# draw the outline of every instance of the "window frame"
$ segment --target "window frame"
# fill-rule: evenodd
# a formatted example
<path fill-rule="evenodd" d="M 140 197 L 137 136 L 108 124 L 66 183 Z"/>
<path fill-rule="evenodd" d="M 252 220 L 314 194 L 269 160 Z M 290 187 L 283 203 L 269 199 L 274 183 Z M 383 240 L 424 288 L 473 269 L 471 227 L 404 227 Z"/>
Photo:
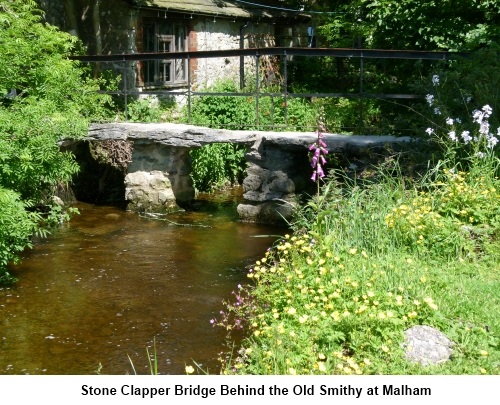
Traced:
<path fill-rule="evenodd" d="M 176 20 L 165 22 L 164 20 L 146 19 L 143 24 L 143 52 L 179 52 L 187 50 L 188 44 L 188 35 L 187 24 Z M 189 68 L 187 58 L 183 59 L 168 59 L 147 61 L 143 61 L 142 80 L 144 87 L 148 88 L 163 87 L 184 86 L 188 84 L 187 69 Z M 180 71 L 182 76 L 178 76 Z M 164 46 L 168 43 L 167 47 Z"/>

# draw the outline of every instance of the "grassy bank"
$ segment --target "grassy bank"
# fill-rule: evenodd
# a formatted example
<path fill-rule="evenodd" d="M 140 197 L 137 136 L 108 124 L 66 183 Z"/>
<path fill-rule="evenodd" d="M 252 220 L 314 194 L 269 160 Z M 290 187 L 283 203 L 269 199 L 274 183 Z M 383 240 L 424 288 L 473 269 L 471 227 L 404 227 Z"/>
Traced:
<path fill-rule="evenodd" d="M 231 374 L 498 374 L 500 370 L 500 181 L 498 177 L 498 160 L 493 151 L 493 134 L 484 137 L 478 136 L 476 148 L 469 152 L 456 142 L 447 147 L 444 158 L 420 179 L 408 179 L 401 176 L 397 164 L 389 170 L 381 171 L 376 181 L 360 184 L 346 179 L 339 171 L 327 178 L 318 194 L 298 213 L 292 226 L 293 232 L 268 251 L 248 273 L 249 286 L 239 286 L 233 301 L 227 303 L 221 317 L 211 322 L 228 330 L 228 340 L 235 331 L 246 330 L 247 335 L 238 351 L 231 351 L 221 358 L 224 373 Z M 438 329 L 454 342 L 452 358 L 438 365 L 426 366 L 408 361 L 404 354 L 404 331 L 414 325 L 428 325 Z M 479 142 L 484 142 L 484 153 L 478 154 Z M 460 158 L 456 148 L 462 148 Z"/>

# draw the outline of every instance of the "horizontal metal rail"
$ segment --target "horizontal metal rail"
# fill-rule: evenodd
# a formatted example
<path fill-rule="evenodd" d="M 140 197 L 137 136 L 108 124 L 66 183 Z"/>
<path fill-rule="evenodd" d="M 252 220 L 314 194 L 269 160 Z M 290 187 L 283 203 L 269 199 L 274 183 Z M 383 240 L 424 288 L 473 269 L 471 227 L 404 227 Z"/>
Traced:
<path fill-rule="evenodd" d="M 188 123 L 191 123 L 192 98 L 209 96 L 218 97 L 253 97 L 255 101 L 256 115 L 256 126 L 259 127 L 259 98 L 266 97 L 283 97 L 285 124 L 288 124 L 288 106 L 286 100 L 290 98 L 353 98 L 360 99 L 358 127 L 363 127 L 363 99 L 402 99 L 413 100 L 423 99 L 424 95 L 412 94 L 375 94 L 366 92 L 364 82 L 364 59 L 379 60 L 423 60 L 434 61 L 439 63 L 468 57 L 468 53 L 436 51 L 392 50 L 363 49 L 325 48 L 291 48 L 269 47 L 267 48 L 255 48 L 203 51 L 155 53 L 142 53 L 74 56 L 70 59 L 91 63 L 110 63 L 123 64 L 123 89 L 116 91 L 102 91 L 102 93 L 123 96 L 125 103 L 125 117 L 128 121 L 127 105 L 129 96 L 152 95 L 171 95 L 187 97 L 188 117 Z M 240 57 L 240 65 L 243 57 L 255 57 L 255 92 L 216 92 L 192 91 L 191 86 L 191 68 L 187 72 L 188 76 L 186 85 L 176 90 L 169 88 L 155 88 L 144 91 L 138 91 L 135 85 L 131 86 L 127 82 L 126 69 L 131 67 L 130 62 L 175 59 L 193 60 L 207 58 L 228 58 L 231 57 Z M 292 56 L 315 57 L 350 58 L 359 59 L 359 91 L 347 93 L 343 92 L 293 93 L 288 91 L 287 82 L 287 59 Z M 259 66 L 259 59 L 263 56 L 277 56 L 283 59 L 283 80 L 281 92 L 265 92 L 260 89 Z"/>
<path fill-rule="evenodd" d="M 439 60 L 446 61 L 463 57 L 467 57 L 468 53 L 436 51 L 418 51 L 365 49 L 330 48 L 295 48 L 269 47 L 267 48 L 252 48 L 223 50 L 153 53 L 112 54 L 104 55 L 96 55 L 74 56 L 71 59 L 87 62 L 137 61 L 173 59 L 193 59 L 223 57 L 258 56 L 326 56 L 346 58 L 388 59 Z"/>

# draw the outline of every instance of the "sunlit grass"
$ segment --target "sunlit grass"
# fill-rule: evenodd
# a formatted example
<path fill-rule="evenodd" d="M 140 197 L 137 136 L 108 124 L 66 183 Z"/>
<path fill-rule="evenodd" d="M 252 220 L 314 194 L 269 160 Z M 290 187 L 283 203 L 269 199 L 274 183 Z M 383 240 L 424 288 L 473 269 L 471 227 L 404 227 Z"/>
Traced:
<path fill-rule="evenodd" d="M 454 177 L 448 175 L 408 187 L 397 177 L 381 177 L 376 184 L 360 186 L 353 183 L 331 181 L 323 188 L 323 192 L 303 209 L 294 224 L 295 234 L 284 238 L 258 261 L 248 274 L 251 287 L 240 287 L 237 302 L 228 303 L 225 319 L 216 322 L 231 331 L 235 319 L 247 322 L 248 335 L 237 355 L 222 365 L 225 373 L 256 374 L 496 374 L 500 372 L 499 322 L 500 296 L 500 279 L 498 230 L 496 212 L 497 206 L 477 205 L 476 212 L 481 208 L 483 221 L 474 221 L 474 233 L 462 231 L 464 225 L 470 226 L 469 216 L 457 209 L 457 215 L 449 215 L 463 199 L 474 200 L 474 193 L 481 199 L 488 198 L 490 203 L 497 203 L 498 195 L 491 189 L 500 190 L 499 181 L 480 181 L 464 173 Z M 414 364 L 405 359 L 403 346 L 403 331 L 414 325 L 429 325 L 441 330 L 454 342 L 453 355 L 449 361 L 432 367 Z M 456 202 L 448 190 L 457 190 L 457 185 L 462 185 L 462 193 L 455 193 Z M 414 220 L 420 213 L 430 218 L 430 222 Z M 439 186 L 436 192 L 421 192 Z"/>

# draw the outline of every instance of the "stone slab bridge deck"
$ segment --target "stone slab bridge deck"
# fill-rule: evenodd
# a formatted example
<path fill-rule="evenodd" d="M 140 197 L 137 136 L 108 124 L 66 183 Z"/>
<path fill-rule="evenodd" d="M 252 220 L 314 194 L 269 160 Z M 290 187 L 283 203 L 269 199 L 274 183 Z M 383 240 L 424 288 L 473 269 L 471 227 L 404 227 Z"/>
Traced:
<path fill-rule="evenodd" d="M 308 147 L 318 139 L 315 133 L 245 131 L 213 129 L 188 125 L 165 123 L 108 123 L 106 124 L 92 124 L 85 140 L 94 142 L 114 140 L 128 141 L 133 143 L 132 157 L 127 168 L 125 178 L 125 196 L 129 210 L 140 212 L 164 212 L 188 205 L 195 199 L 195 192 L 190 175 L 191 171 L 190 150 L 214 143 L 236 143 L 247 146 L 246 159 L 248 163 L 243 183 L 244 200 L 237 208 L 241 220 L 249 222 L 276 223 L 290 217 L 295 206 L 297 194 L 314 185 L 310 179 L 312 171 L 308 158 Z M 352 136 L 333 134 L 326 134 L 324 139 L 330 152 L 341 152 L 350 149 L 363 148 L 410 140 L 408 138 L 385 136 Z"/>

